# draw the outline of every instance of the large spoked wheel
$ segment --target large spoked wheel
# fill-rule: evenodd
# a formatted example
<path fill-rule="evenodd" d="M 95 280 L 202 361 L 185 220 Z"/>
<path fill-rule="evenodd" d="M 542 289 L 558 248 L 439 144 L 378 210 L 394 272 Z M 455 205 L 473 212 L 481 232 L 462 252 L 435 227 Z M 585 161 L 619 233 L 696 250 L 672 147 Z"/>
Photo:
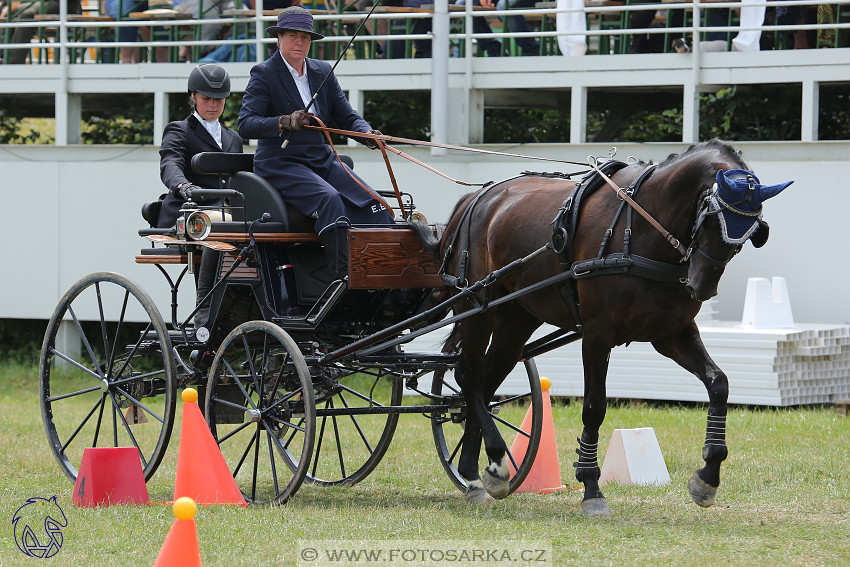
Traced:
<path fill-rule="evenodd" d="M 265 321 L 251 321 L 238 326 L 223 341 L 212 363 L 206 395 L 206 420 L 238 485 L 249 502 L 259 504 L 282 504 L 295 494 L 305 478 L 313 451 L 316 425 L 314 394 L 309 369 L 295 341 L 280 327 Z"/>
<path fill-rule="evenodd" d="M 523 361 L 528 378 L 528 393 L 508 396 L 491 401 L 487 407 L 509 448 L 518 435 L 527 439 L 527 449 L 523 459 L 508 452 L 509 464 L 512 474 L 508 485 L 511 493 L 519 487 L 530 470 L 537 452 L 542 431 L 542 392 L 536 365 L 533 359 Z M 439 460 L 454 485 L 464 493 L 467 489 L 466 482 L 457 469 L 463 443 L 462 437 L 467 417 L 467 409 L 460 389 L 454 379 L 454 369 L 434 371 L 431 393 L 440 396 L 452 406 L 449 412 L 432 414 L 432 430 Z M 482 446 L 479 459 L 479 471 L 488 465 L 487 456 Z M 523 420 L 530 407 L 532 408 L 532 417 L 530 426 L 523 427 Z M 451 352 L 457 349 L 447 349 Z"/>
<path fill-rule="evenodd" d="M 163 458 L 171 434 L 174 418 L 176 387 L 176 371 L 172 347 L 164 321 L 150 297 L 132 281 L 114 273 L 94 273 L 75 283 L 60 301 L 48 324 L 40 358 L 40 388 L 42 416 L 51 448 L 64 473 L 75 482 L 84 450 L 89 447 L 135 447 L 139 453 L 145 479 L 150 479 Z"/>
<path fill-rule="evenodd" d="M 343 365 L 336 365 L 316 369 L 324 379 L 316 381 L 317 417 L 317 441 L 307 478 L 308 482 L 323 485 L 352 485 L 364 479 L 377 466 L 389 447 L 399 419 L 399 414 L 388 411 L 387 407 L 401 405 L 403 390 L 401 379 L 385 369 Z"/>

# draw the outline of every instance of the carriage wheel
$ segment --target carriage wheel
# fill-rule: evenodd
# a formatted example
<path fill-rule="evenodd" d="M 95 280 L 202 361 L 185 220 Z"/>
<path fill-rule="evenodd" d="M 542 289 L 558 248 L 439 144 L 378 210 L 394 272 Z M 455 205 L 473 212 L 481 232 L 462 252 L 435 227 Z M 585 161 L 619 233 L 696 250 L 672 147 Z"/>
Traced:
<path fill-rule="evenodd" d="M 366 478 L 384 456 L 390 444 L 399 419 L 399 413 L 379 413 L 383 407 L 402 405 L 403 387 L 401 380 L 386 369 L 341 365 L 320 368 L 319 372 L 334 376 L 333 380 L 317 384 L 317 439 L 313 459 L 308 471 L 308 482 L 326 486 L 331 485 L 352 485 Z"/>
<path fill-rule="evenodd" d="M 508 484 L 511 494 L 518 488 L 530 470 L 536 455 L 542 431 L 543 412 L 542 407 L 542 392 L 536 365 L 533 359 L 527 359 L 524 363 L 528 379 L 529 390 L 526 394 L 506 396 L 502 399 L 495 399 L 489 403 L 489 411 L 509 448 L 516 436 L 523 435 L 529 440 L 525 456 L 520 461 L 508 451 L 509 464 L 513 473 Z M 447 413 L 436 413 L 432 415 L 432 430 L 439 459 L 450 479 L 461 491 L 466 492 L 467 485 L 457 468 L 462 446 L 462 437 L 466 420 L 466 407 L 459 388 L 454 379 L 454 369 L 434 371 L 431 393 L 443 396 L 453 408 Z M 523 428 L 522 423 L 530 405 L 533 409 L 530 427 Z M 482 447 L 479 470 L 488 465 L 486 454 Z M 456 348 L 450 348 L 447 352 L 452 352 Z"/>
<path fill-rule="evenodd" d="M 40 387 L 42 416 L 51 448 L 64 473 L 75 483 L 84 448 L 93 447 L 135 447 L 139 453 L 145 479 L 150 479 L 163 458 L 171 433 L 174 417 L 176 386 L 176 371 L 173 352 L 165 323 L 150 297 L 132 281 L 114 273 L 94 273 L 75 283 L 60 301 L 47 326 L 40 359 Z"/>
<path fill-rule="evenodd" d="M 217 351 L 211 367 L 206 396 L 206 420 L 238 485 L 249 502 L 260 504 L 283 504 L 297 491 L 304 479 L 312 455 L 315 437 L 315 408 L 313 388 L 309 370 L 297 344 L 284 330 L 267 321 L 251 321 L 240 325 L 227 336 Z"/>

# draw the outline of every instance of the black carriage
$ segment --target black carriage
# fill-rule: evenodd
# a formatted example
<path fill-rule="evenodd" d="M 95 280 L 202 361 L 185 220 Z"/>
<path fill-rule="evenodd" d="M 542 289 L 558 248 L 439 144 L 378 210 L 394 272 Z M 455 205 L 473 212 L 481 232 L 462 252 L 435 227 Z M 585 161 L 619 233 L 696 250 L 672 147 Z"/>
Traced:
<path fill-rule="evenodd" d="M 167 323 L 148 294 L 132 281 L 113 273 L 94 273 L 75 283 L 60 301 L 47 327 L 40 364 L 40 389 L 42 413 L 51 448 L 64 473 L 74 482 L 85 447 L 130 446 L 137 447 L 146 479 L 150 479 L 163 459 L 172 432 L 178 389 L 190 386 L 199 389 L 201 409 L 237 482 L 249 503 L 284 503 L 304 481 L 325 485 L 353 484 L 365 478 L 386 454 L 401 413 L 419 413 L 430 419 L 438 457 L 453 483 L 463 491 L 467 487 L 456 468 L 467 407 L 452 377 L 462 345 L 450 343 L 439 352 L 412 352 L 409 341 L 426 331 L 450 324 L 451 300 L 442 300 L 443 286 L 436 261 L 423 251 L 421 242 L 406 221 L 388 227 L 360 226 L 349 229 L 349 271 L 347 279 L 335 280 L 325 266 L 319 237 L 313 231 L 313 222 L 287 206 L 278 191 L 251 171 L 251 156 L 219 153 L 194 156 L 194 169 L 229 177 L 228 190 L 206 190 L 207 196 L 226 196 L 225 208 L 214 209 L 188 203 L 175 230 L 143 229 L 138 232 L 152 242 L 135 257 L 138 263 L 155 265 L 167 280 L 172 296 Z M 531 467 L 540 436 L 542 416 L 540 384 L 533 358 L 524 360 L 529 392 L 495 399 L 488 405 L 507 440 L 517 434 L 529 438 L 525 458 L 512 463 L 511 491 L 519 486 Z M 213 286 L 206 298 L 210 316 L 202 327 L 193 323 L 195 312 L 178 319 L 178 290 L 192 283 L 205 254 L 212 256 Z M 415 207 L 408 194 L 398 204 L 408 220 Z M 402 400 L 405 388 L 426 401 L 413 405 Z M 529 403 L 533 409 L 531 427 L 520 425 Z M 155 221 L 151 203 L 142 214 Z"/>

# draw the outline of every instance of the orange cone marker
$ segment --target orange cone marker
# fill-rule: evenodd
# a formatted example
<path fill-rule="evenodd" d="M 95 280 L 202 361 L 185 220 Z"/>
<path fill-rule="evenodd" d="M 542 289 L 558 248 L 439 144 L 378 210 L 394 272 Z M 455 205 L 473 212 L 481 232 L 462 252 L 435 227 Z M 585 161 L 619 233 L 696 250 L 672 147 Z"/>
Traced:
<path fill-rule="evenodd" d="M 236 504 L 247 506 L 243 496 L 234 479 L 197 405 L 198 392 L 190 387 L 182 392 L 182 398 L 184 402 L 174 496 L 175 502 L 182 497 L 189 497 L 199 504 Z"/>
<path fill-rule="evenodd" d="M 541 381 L 543 412 L 543 419 L 541 437 L 537 453 L 531 469 L 523 482 L 515 492 L 528 492 L 544 494 L 566 489 L 561 480 L 561 473 L 556 442 L 549 389 L 552 381 L 545 377 L 541 377 Z M 528 438 L 523 435 L 517 435 L 509 450 L 517 463 L 525 457 L 528 447 Z M 521 425 L 522 429 L 527 431 L 531 429 L 533 407 L 529 407 Z M 511 467 L 512 473 L 516 471 Z"/>
<path fill-rule="evenodd" d="M 175 519 L 153 567 L 201 567 L 196 525 L 194 518 L 197 511 L 197 506 L 191 498 L 181 497 L 175 501 L 172 507 Z"/>

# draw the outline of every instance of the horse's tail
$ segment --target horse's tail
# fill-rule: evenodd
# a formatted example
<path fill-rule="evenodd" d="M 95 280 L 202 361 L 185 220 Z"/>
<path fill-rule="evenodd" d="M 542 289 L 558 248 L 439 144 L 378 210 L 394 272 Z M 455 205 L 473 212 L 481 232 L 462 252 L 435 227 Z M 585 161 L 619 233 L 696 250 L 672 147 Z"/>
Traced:
<path fill-rule="evenodd" d="M 440 255 L 441 236 L 445 227 L 441 225 L 436 226 L 437 236 L 433 228 L 425 222 L 419 221 L 414 221 L 409 224 L 419 238 L 423 246 L 425 252 L 434 258 L 439 259 Z"/>
<path fill-rule="evenodd" d="M 443 352 L 445 353 L 456 352 L 460 344 L 460 325 L 456 321 L 448 336 L 445 340 L 443 344 Z"/>

